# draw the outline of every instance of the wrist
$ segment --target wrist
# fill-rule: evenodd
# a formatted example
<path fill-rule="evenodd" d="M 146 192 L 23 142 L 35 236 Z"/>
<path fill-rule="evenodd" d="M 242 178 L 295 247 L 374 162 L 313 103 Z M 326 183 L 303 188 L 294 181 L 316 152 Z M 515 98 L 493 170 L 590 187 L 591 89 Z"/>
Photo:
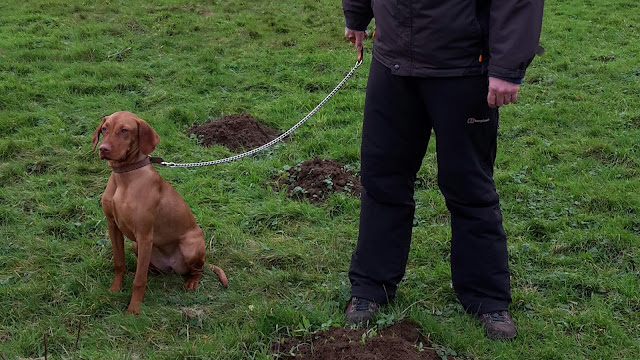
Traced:
<path fill-rule="evenodd" d="M 495 78 L 515 84 L 519 85 L 522 84 L 522 80 L 524 79 L 517 77 L 508 77 L 492 75 L 489 75 L 489 77 Z"/>

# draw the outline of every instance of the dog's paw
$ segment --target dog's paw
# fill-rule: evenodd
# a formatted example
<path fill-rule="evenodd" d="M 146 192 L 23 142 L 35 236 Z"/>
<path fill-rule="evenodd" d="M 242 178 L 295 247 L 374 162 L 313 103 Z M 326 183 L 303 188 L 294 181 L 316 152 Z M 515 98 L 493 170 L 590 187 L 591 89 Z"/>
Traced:
<path fill-rule="evenodd" d="M 131 304 L 125 312 L 126 314 L 130 314 L 136 316 L 140 315 L 139 314 L 140 306 L 139 304 L 135 305 Z"/>
<path fill-rule="evenodd" d="M 185 282 L 184 286 L 187 290 L 191 290 L 191 291 L 195 290 L 198 286 L 199 284 L 199 280 L 189 279 Z"/>

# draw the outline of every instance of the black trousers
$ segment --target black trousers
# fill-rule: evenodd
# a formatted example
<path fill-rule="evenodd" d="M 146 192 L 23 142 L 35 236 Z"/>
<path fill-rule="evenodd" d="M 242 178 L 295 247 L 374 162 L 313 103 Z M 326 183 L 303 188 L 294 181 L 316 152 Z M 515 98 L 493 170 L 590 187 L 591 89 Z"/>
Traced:
<path fill-rule="evenodd" d="M 374 59 L 372 63 L 366 93 L 361 151 L 361 177 L 363 185 L 358 243 L 352 257 L 349 275 L 352 286 L 352 296 L 362 297 L 383 304 L 392 299 L 405 272 L 410 246 L 415 204 L 413 197 L 415 179 L 426 151 L 432 128 L 435 133 L 438 171 L 438 184 L 451 214 L 451 270 L 453 286 L 457 296 L 466 311 L 479 314 L 507 309 L 511 299 L 506 237 L 502 224 L 502 216 L 493 177 L 498 125 L 498 110 L 489 108 L 487 102 L 488 78 L 484 76 L 445 78 L 424 78 L 395 76 L 384 66 Z"/>

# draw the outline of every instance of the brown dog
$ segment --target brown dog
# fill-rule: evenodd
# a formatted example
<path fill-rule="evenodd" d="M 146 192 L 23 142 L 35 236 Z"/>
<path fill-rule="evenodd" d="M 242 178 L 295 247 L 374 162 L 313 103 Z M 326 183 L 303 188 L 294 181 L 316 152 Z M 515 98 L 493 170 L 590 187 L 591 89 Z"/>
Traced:
<path fill-rule="evenodd" d="M 108 221 L 108 231 L 112 243 L 115 275 L 109 291 L 120 291 L 125 273 L 124 252 L 124 236 L 134 241 L 133 250 L 138 258 L 131 300 L 126 313 L 138 314 L 144 296 L 149 268 L 155 268 L 161 271 L 190 275 L 184 285 L 188 290 L 195 290 L 202 276 L 205 259 L 205 245 L 203 234 L 187 204 L 171 185 L 161 177 L 149 162 L 149 155 L 155 148 L 160 140 L 159 136 L 146 122 L 129 112 L 117 112 L 104 118 L 93 134 L 93 151 L 95 149 L 102 133 L 104 139 L 99 147 L 99 158 L 106 160 L 113 170 L 101 199 L 102 207 Z M 225 288 L 228 284 L 226 276 L 220 267 L 212 266 Z"/>

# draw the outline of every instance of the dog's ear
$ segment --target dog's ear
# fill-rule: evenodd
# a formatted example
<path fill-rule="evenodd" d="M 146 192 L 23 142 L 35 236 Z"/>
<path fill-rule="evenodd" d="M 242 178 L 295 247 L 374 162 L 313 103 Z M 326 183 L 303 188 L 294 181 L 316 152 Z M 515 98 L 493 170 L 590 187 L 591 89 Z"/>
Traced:
<path fill-rule="evenodd" d="M 102 127 L 108 116 L 104 116 L 100 124 L 96 129 L 93 134 L 92 138 L 93 148 L 92 146 L 92 151 L 94 151 L 99 141 L 99 138 L 101 133 Z"/>
<path fill-rule="evenodd" d="M 152 153 L 159 142 L 160 138 L 156 132 L 143 120 L 139 118 L 138 123 L 138 141 L 140 148 L 140 150 L 143 154 L 148 155 Z"/>

